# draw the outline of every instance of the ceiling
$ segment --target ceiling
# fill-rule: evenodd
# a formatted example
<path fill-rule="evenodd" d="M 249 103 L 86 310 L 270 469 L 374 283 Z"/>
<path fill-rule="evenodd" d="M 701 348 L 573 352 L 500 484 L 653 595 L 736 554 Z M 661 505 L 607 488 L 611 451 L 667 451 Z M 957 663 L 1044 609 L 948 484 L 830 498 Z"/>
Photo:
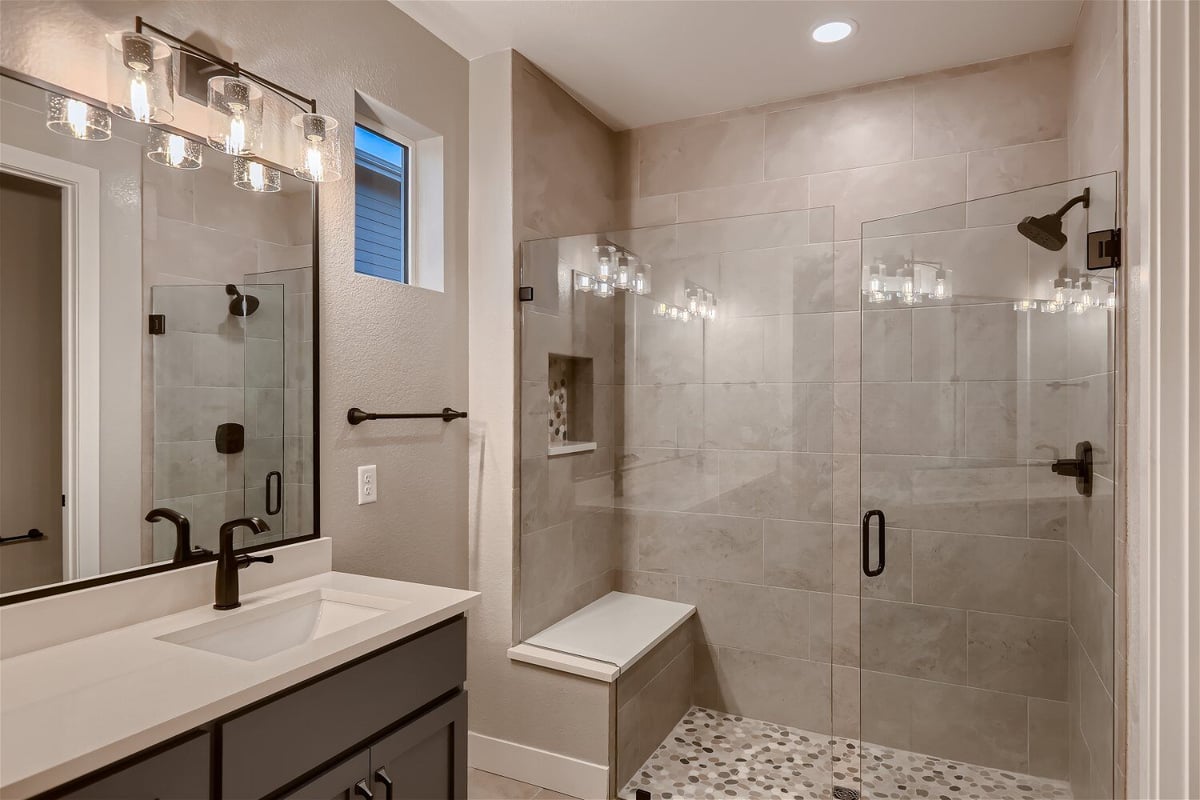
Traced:
<path fill-rule="evenodd" d="M 754 105 L 1066 45 L 1071 43 L 1082 0 L 391 0 L 394 4 L 470 60 L 508 47 L 518 50 L 550 75 L 612 127 L 618 130 Z M 810 29 L 822 21 L 848 17 L 858 23 L 858 33 L 840 43 L 820 45 L 811 40 Z"/>

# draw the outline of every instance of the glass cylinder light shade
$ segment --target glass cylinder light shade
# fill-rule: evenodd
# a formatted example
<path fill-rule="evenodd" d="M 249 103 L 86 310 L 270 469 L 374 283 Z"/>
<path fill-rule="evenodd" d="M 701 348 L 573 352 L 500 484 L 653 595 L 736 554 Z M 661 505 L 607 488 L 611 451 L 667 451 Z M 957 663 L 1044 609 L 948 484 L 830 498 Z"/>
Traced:
<path fill-rule="evenodd" d="M 200 143 L 159 129 L 153 129 L 149 137 L 147 157 L 154 162 L 170 167 L 190 170 L 202 167 L 202 158 L 203 148 Z"/>
<path fill-rule="evenodd" d="M 614 273 L 614 262 L 616 248 L 611 245 L 597 245 L 592 248 L 596 261 L 597 277 L 603 280 L 608 280 L 612 278 Z"/>
<path fill-rule="evenodd" d="M 234 165 L 234 185 L 238 188 L 255 192 L 277 192 L 281 190 L 281 175 L 279 170 L 264 165 L 260 163 L 243 158 L 236 158 Z"/>
<path fill-rule="evenodd" d="M 106 111 L 77 100 L 47 91 L 46 96 L 46 126 L 53 132 L 79 139 L 100 141 L 111 138 L 111 115 Z"/>
<path fill-rule="evenodd" d="M 293 173 L 302 179 L 317 183 L 335 181 L 341 178 L 341 144 L 338 132 L 338 121 L 331 117 L 317 114 L 306 113 L 298 115 L 291 120 L 298 140 L 298 152 L 293 165 Z"/>
<path fill-rule="evenodd" d="M 639 295 L 646 295 L 650 293 L 652 287 L 651 280 L 651 275 L 652 269 L 651 265 L 643 263 L 639 265 L 635 274 L 633 284 L 633 291 Z"/>
<path fill-rule="evenodd" d="M 208 81 L 208 144 L 216 150 L 233 155 L 251 155 L 261 150 L 264 110 L 264 100 L 261 88 L 247 79 L 231 76 L 215 76 Z"/>
<path fill-rule="evenodd" d="M 172 51 L 168 45 L 154 38 L 130 31 L 107 34 L 107 81 L 109 109 L 120 116 L 142 123 L 166 123 L 172 121 L 175 95 L 175 84 Z"/>

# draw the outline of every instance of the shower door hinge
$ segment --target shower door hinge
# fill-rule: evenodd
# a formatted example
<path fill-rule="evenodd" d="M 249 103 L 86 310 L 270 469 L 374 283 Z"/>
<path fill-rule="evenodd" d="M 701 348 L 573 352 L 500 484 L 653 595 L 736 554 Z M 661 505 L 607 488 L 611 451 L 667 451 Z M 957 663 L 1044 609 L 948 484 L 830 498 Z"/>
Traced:
<path fill-rule="evenodd" d="M 166 331 L 165 314 L 149 314 L 149 320 L 148 331 L 150 335 L 164 335 Z"/>
<path fill-rule="evenodd" d="M 534 291 L 532 286 L 519 286 L 518 298 L 520 302 L 531 302 L 534 298 Z"/>
<path fill-rule="evenodd" d="M 1112 268 L 1119 268 L 1121 264 L 1121 228 L 1089 232 L 1087 239 L 1087 269 L 1094 270 Z"/>

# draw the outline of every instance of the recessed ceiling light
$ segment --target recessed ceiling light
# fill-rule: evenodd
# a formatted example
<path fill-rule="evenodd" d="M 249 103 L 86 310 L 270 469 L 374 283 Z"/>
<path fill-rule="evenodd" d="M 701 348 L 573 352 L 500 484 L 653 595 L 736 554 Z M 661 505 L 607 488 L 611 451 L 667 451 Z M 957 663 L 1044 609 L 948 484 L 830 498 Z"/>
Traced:
<path fill-rule="evenodd" d="M 819 43 L 831 43 L 840 41 L 852 35 L 856 29 L 856 24 L 851 20 L 835 20 L 820 24 L 812 30 L 812 38 Z"/>

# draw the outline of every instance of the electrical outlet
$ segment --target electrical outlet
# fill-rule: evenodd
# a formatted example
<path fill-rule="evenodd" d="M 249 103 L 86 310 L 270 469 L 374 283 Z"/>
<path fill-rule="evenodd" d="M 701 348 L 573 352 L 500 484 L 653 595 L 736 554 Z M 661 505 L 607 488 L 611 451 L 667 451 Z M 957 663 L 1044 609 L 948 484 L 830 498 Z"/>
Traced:
<path fill-rule="evenodd" d="M 377 501 L 378 488 L 377 479 L 377 470 L 376 465 L 358 466 L 358 505 L 373 503 Z"/>

